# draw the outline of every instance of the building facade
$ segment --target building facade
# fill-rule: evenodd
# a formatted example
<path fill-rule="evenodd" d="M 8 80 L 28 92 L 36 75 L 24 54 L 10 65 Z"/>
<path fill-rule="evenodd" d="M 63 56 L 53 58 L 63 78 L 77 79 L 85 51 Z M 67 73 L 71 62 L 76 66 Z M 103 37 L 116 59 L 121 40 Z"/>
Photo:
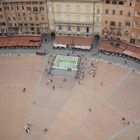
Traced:
<path fill-rule="evenodd" d="M 0 0 L 0 35 L 30 34 L 50 34 L 52 33 L 58 35 L 65 35 L 88 36 L 93 36 L 98 35 L 102 38 L 117 40 L 121 40 L 121 41 L 135 45 L 140 47 L 140 41 L 139 37 L 140 33 L 140 0 L 29 0 L 31 1 L 25 0 Z"/>
<path fill-rule="evenodd" d="M 4 26 L 6 26 L 7 35 L 8 34 L 40 34 L 47 33 L 48 31 L 48 18 L 46 12 L 47 14 L 47 8 L 46 1 L 44 0 L 33 0 L 27 1 L 29 0 L 1 0 L 1 10 L 0 12 L 2 12 L 4 16 L 3 15 L 3 20 L 5 20 L 1 22 L 3 23 L 5 22 Z"/>
<path fill-rule="evenodd" d="M 102 13 L 103 11 L 102 26 L 102 38 L 123 40 L 127 41 L 129 39 L 125 35 L 126 32 L 130 32 L 132 24 L 132 22 L 133 18 L 132 18 L 134 11 L 134 3 L 130 2 L 130 0 L 104 0 L 103 2 L 103 6 Z"/>
<path fill-rule="evenodd" d="M 133 25 L 131 29 L 131 31 L 128 35 L 130 43 L 140 47 L 140 0 L 137 0 L 134 8 L 133 24 Z"/>
<path fill-rule="evenodd" d="M 3 5 L 3 3 L 4 2 L 0 1 L 0 35 L 6 35 L 8 31 L 6 19 L 5 13 Z"/>
<path fill-rule="evenodd" d="M 102 19 L 102 38 L 117 40 L 120 40 L 126 43 L 134 45 L 138 47 L 140 47 L 139 43 L 138 45 L 139 40 L 138 38 L 140 34 L 140 26 L 138 25 L 140 22 L 140 18 L 139 14 L 140 6 L 139 8 L 140 2 L 140 0 L 104 0 L 103 3 L 102 14 L 103 12 Z"/>
<path fill-rule="evenodd" d="M 68 1 L 62 0 L 48 0 L 47 4 L 48 6 L 48 12 L 49 22 L 50 32 L 53 32 L 57 34 L 76 35 L 87 35 L 101 34 L 101 12 L 102 4 L 100 0 L 66 0 Z"/>

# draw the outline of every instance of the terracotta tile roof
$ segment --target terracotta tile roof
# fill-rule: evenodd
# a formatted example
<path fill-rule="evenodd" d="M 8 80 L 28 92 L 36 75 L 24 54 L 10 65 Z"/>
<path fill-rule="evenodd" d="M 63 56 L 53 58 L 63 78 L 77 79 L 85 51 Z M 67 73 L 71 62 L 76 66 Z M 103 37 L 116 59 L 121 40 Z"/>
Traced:
<path fill-rule="evenodd" d="M 120 46 L 116 47 L 115 47 L 111 45 L 111 41 L 105 40 L 101 40 L 100 43 L 99 50 L 102 50 L 110 52 L 114 52 L 123 54 L 134 57 L 140 59 L 140 48 L 139 48 L 125 44 L 122 44 L 121 42 Z"/>
<path fill-rule="evenodd" d="M 17 46 L 21 47 L 25 47 L 23 46 L 30 47 L 39 47 L 41 42 L 41 38 L 39 35 L 38 37 L 24 36 L 20 37 L 22 36 L 14 37 L 16 36 L 12 37 L 0 37 L 0 47 L 19 47 Z"/>
<path fill-rule="evenodd" d="M 104 50 L 110 52 L 122 53 L 126 48 L 127 47 L 123 44 L 119 45 L 121 46 L 116 47 L 111 45 L 111 41 L 106 40 L 102 40 L 101 39 L 100 44 L 99 50 Z"/>
<path fill-rule="evenodd" d="M 74 44 L 76 45 L 87 46 L 91 46 L 92 44 L 92 38 L 90 37 L 74 37 Z"/>
<path fill-rule="evenodd" d="M 88 49 L 92 48 L 91 47 L 92 43 L 92 37 L 85 37 L 71 36 L 57 36 L 55 40 L 55 43 L 58 44 L 63 44 L 70 45 L 68 46 L 72 48 L 76 48 L 78 47 L 74 47 L 77 46 L 79 47 L 77 48 L 85 49 L 83 48 L 87 49 L 84 47 L 88 46 L 87 50 Z M 90 48 L 88 47 L 90 46 Z"/>
<path fill-rule="evenodd" d="M 124 54 L 126 54 L 136 58 L 140 59 L 140 48 L 135 47 L 128 45 L 127 48 L 123 53 Z"/>
<path fill-rule="evenodd" d="M 55 43 L 60 44 L 73 44 L 73 37 L 69 36 L 57 36 L 55 40 Z"/>

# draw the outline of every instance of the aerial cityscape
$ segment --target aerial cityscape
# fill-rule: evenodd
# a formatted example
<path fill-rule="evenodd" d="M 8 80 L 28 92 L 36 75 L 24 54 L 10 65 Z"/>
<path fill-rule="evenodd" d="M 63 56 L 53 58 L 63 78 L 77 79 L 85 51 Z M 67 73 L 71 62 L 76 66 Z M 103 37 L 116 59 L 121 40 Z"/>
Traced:
<path fill-rule="evenodd" d="M 0 0 L 0 140 L 93 140 L 140 140 L 140 0 L 29 0 Z"/>

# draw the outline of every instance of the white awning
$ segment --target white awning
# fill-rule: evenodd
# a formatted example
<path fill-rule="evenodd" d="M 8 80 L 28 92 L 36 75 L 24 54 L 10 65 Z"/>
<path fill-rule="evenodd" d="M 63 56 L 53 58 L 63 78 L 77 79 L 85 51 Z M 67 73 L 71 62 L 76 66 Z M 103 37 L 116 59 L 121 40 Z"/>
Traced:
<path fill-rule="evenodd" d="M 67 45 L 65 44 L 60 44 L 54 43 L 53 46 L 55 47 L 66 48 Z"/>
<path fill-rule="evenodd" d="M 88 50 L 92 47 L 90 46 L 85 46 L 79 45 L 75 45 L 75 48 L 84 49 L 88 49 Z"/>

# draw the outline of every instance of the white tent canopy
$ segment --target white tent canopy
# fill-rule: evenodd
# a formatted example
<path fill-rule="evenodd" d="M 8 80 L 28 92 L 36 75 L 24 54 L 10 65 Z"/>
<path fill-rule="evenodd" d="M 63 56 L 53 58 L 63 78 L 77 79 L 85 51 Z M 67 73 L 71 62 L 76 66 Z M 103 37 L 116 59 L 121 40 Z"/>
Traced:
<path fill-rule="evenodd" d="M 67 46 L 67 44 L 61 44 L 53 43 L 53 45 L 56 49 L 58 47 L 61 48 L 66 48 Z"/>
<path fill-rule="evenodd" d="M 89 49 L 92 47 L 90 46 L 85 46 L 79 45 L 75 45 L 75 48 L 84 49 L 90 50 Z"/>

